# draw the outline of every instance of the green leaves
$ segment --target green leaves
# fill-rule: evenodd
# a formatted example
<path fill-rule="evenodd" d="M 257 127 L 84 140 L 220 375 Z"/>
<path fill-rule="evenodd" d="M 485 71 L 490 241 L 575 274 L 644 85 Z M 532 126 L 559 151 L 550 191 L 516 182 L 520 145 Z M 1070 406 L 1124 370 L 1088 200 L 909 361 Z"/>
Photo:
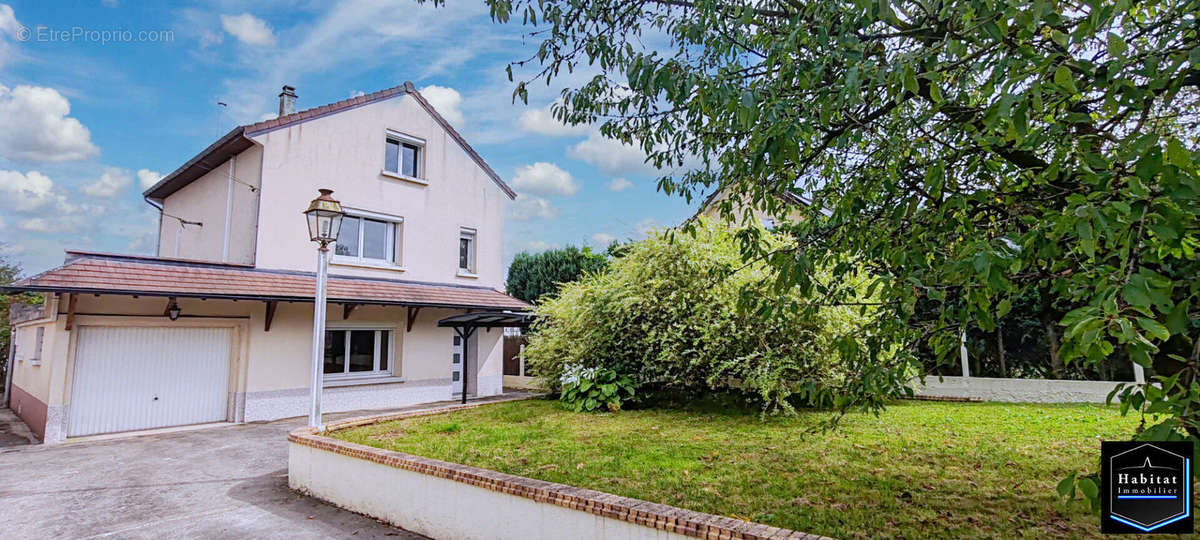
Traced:
<path fill-rule="evenodd" d="M 563 285 L 558 295 L 546 299 L 536 308 L 539 318 L 523 354 L 527 364 L 552 388 L 562 385 L 563 400 L 582 411 L 595 409 L 588 397 L 603 405 L 612 402 L 607 371 L 626 375 L 638 384 L 638 394 L 733 392 L 760 403 L 766 409 L 789 409 L 794 405 L 833 406 L 839 398 L 846 407 L 875 407 L 887 397 L 901 395 L 912 374 L 892 346 L 880 351 L 871 342 L 880 293 L 869 295 L 870 281 L 864 275 L 833 282 L 826 278 L 832 270 L 816 270 L 810 295 L 794 284 L 775 290 L 780 271 L 764 262 L 744 263 L 741 249 L 760 244 L 782 249 L 793 241 L 781 231 L 774 234 L 757 226 L 736 230 L 702 217 L 694 221 L 695 235 L 659 232 L 631 245 L 604 270 Z M 836 298 L 849 305 L 825 305 Z M 576 375 L 599 369 L 595 377 Z M 851 378 L 849 373 L 863 373 L 862 378 Z"/>
<path fill-rule="evenodd" d="M 581 368 L 574 371 L 570 380 L 563 384 L 559 402 L 568 408 L 577 412 L 609 411 L 614 412 L 620 409 L 623 403 L 633 398 L 636 392 L 634 383 L 630 377 L 605 368 Z"/>
<path fill-rule="evenodd" d="M 818 313 L 805 299 L 822 294 L 835 304 L 848 298 L 846 284 L 868 268 L 884 301 L 867 339 L 827 341 L 827 347 L 858 355 L 851 382 L 827 393 L 829 403 L 873 402 L 898 376 L 899 369 L 872 370 L 872 362 L 900 349 L 928 351 L 930 365 L 954 356 L 958 328 L 1004 328 L 1018 309 L 1004 302 L 1027 296 L 1040 298 L 1037 317 L 1050 332 L 1061 331 L 1061 360 L 1093 366 L 1131 361 L 1163 371 L 1158 376 L 1200 372 L 1192 353 L 1199 338 L 1200 256 L 1200 142 L 1195 135 L 1199 54 L 1193 21 L 1200 0 L 1078 3 L 1067 11 L 1053 3 L 1010 0 L 924 4 L 864 0 L 736 5 L 703 2 L 663 9 L 634 7 L 611 0 L 488 2 L 537 9 L 547 55 L 534 60 L 538 77 L 586 62 L 604 73 L 564 93 L 563 101 L 577 117 L 604 118 L 603 134 L 641 148 L 652 163 L 662 164 L 660 190 L 693 200 L 719 189 L 746 208 L 729 209 L 729 215 L 759 211 L 787 217 L 782 227 L 796 248 L 746 241 L 737 256 L 764 280 L 760 296 L 796 289 L 809 296 L 774 303 L 741 299 L 759 324 L 784 314 L 802 322 Z M 620 366 L 692 365 L 700 350 L 742 362 L 721 372 L 752 366 L 777 366 L 779 346 L 728 345 L 748 330 L 713 331 L 687 313 L 666 309 L 701 294 L 665 287 L 662 304 L 631 293 L 619 298 L 592 290 L 587 319 L 613 329 L 598 313 L 614 318 L 633 339 L 657 345 L 620 355 L 563 311 L 581 345 L 558 343 L 555 350 L 569 358 L 620 358 Z M 1200 434 L 1200 387 L 1183 380 L 1150 391 L 1129 386 L 1118 395 L 1126 413 L 1153 411 L 1165 415 L 1149 432 Z M 752 370 L 738 372 L 767 395 L 809 391 L 803 386 L 771 388 L 770 377 Z M 716 345 L 705 349 L 692 340 L 671 341 L 681 322 Z M 680 372 L 666 367 L 651 373 L 669 381 Z M 661 279 L 648 272 L 636 277 L 648 287 Z M 676 314 L 677 322 L 651 315 L 652 308 Z M 780 203 L 799 194 L 812 205 Z M 676 167 L 707 159 L 704 168 Z"/>
<path fill-rule="evenodd" d="M 1078 93 L 1073 77 L 1069 68 L 1063 65 L 1059 65 L 1055 70 L 1053 74 L 1053 80 L 1055 84 L 1073 94 Z"/>
<path fill-rule="evenodd" d="M 572 282 L 586 275 L 603 269 L 608 263 L 608 259 L 604 254 L 594 253 L 587 247 L 581 249 L 574 246 L 568 246 L 561 249 L 553 249 L 534 254 L 523 252 L 517 254 L 509 266 L 506 286 L 508 293 L 527 302 L 536 303 L 548 296 L 555 294 L 562 283 Z"/>
<path fill-rule="evenodd" d="M 1072 473 L 1071 475 L 1062 479 L 1058 484 L 1056 489 L 1061 498 L 1072 499 L 1075 497 L 1076 489 L 1076 474 Z"/>
<path fill-rule="evenodd" d="M 1116 34 L 1111 32 L 1107 33 L 1107 49 L 1109 54 L 1114 57 L 1123 58 L 1127 50 L 1127 45 L 1123 38 Z"/>

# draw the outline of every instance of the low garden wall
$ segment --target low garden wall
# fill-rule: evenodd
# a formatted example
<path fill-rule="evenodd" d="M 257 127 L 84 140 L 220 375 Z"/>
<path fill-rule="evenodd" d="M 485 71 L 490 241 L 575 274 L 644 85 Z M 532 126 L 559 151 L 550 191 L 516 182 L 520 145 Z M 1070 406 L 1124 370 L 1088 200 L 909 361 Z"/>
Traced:
<path fill-rule="evenodd" d="M 821 537 L 734 519 L 543 481 L 346 442 L 319 434 L 309 428 L 300 428 L 289 434 L 289 485 L 293 489 L 344 508 L 388 522 L 403 529 L 439 539 L 492 538 L 537 539 L 676 539 L 691 538 L 752 539 L 815 539 Z M 344 421 L 326 426 L 331 431 L 401 418 L 445 413 L 486 404 L 467 405 Z"/>
<path fill-rule="evenodd" d="M 1108 394 L 1121 382 L 1109 381 L 1092 381 L 1000 378 L 950 376 L 941 377 L 927 376 L 923 385 L 917 380 L 916 395 L 921 396 L 975 399 L 987 401 L 1010 402 L 1067 403 L 1105 403 Z"/>

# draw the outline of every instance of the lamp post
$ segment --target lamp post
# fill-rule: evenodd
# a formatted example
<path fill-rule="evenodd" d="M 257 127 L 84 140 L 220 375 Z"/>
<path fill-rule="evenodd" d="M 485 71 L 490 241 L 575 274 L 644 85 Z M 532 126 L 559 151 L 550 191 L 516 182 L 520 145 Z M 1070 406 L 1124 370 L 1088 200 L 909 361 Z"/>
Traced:
<path fill-rule="evenodd" d="M 344 214 L 339 202 L 331 197 L 332 189 L 319 189 L 319 196 L 312 201 L 305 213 L 311 240 L 318 243 L 316 290 L 314 301 L 314 312 L 310 390 L 311 408 L 309 418 L 309 427 L 321 429 L 321 403 L 326 303 L 326 293 L 329 244 L 336 241 L 339 235 Z"/>

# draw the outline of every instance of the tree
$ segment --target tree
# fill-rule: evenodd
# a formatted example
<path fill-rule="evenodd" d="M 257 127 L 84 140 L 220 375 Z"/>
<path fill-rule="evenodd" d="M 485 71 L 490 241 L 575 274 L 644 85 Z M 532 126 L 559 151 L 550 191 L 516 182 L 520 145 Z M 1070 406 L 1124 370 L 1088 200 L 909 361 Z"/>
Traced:
<path fill-rule="evenodd" d="M 517 254 L 509 268 L 506 286 L 509 294 L 530 303 L 537 303 L 547 296 L 555 294 L 562 283 L 575 281 L 587 274 L 602 270 L 607 265 L 607 257 L 603 254 L 593 253 L 589 247 L 579 248 L 571 245 L 565 248 L 549 250 L 534 254 L 523 252 Z"/>
<path fill-rule="evenodd" d="M 824 303 L 844 301 L 846 286 L 813 280 L 814 269 L 828 265 L 837 277 L 868 266 L 891 317 L 882 317 L 878 334 L 900 340 L 913 330 L 943 358 L 953 354 L 961 328 L 975 326 L 990 332 L 1021 294 L 1032 291 L 1045 300 L 1062 361 L 1097 363 L 1119 351 L 1155 372 L 1163 391 L 1132 385 L 1121 392 L 1123 408 L 1162 414 L 1136 436 L 1151 439 L 1200 436 L 1200 334 L 1198 330 L 1200 179 L 1198 173 L 1200 54 L 1197 19 L 1200 0 L 820 0 L 766 0 L 738 4 L 719 0 L 487 0 L 494 19 L 536 25 L 537 54 L 509 67 L 510 76 L 523 73 L 513 95 L 525 100 L 528 84 L 580 69 L 596 73 L 585 84 L 564 91 L 554 116 L 569 124 L 601 122 L 603 135 L 640 147 L 665 172 L 658 185 L 664 193 L 693 194 L 720 186 L 770 211 L 782 190 L 799 190 L 814 200 L 803 219 L 782 227 L 796 237 L 795 247 L 782 250 L 748 244 L 746 254 L 777 267 L 782 283 L 818 292 Z M 937 316 L 916 326 L 912 317 L 918 298 L 935 304 Z M 821 301 L 797 309 L 814 310 Z"/>
<path fill-rule="evenodd" d="M 4 293 L 0 293 L 0 385 L 4 384 L 8 371 L 8 364 L 11 360 L 8 356 L 10 351 L 11 335 L 11 329 L 9 323 L 9 310 L 11 302 L 24 300 L 29 295 L 19 295 L 15 297 Z M 0 285 L 9 285 L 18 279 L 22 272 L 21 264 L 10 261 L 0 254 Z"/>

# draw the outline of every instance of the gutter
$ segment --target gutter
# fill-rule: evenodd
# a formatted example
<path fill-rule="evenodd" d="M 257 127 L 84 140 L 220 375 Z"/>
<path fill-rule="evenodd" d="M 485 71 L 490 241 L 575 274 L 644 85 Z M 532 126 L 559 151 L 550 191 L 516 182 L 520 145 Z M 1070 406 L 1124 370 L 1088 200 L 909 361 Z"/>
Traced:
<path fill-rule="evenodd" d="M 268 295 L 257 295 L 148 291 L 108 289 L 94 289 L 74 287 L 19 286 L 2 286 L 0 291 L 9 292 L 53 292 L 75 294 L 114 295 L 127 296 L 192 298 L 209 299 L 299 303 L 312 303 L 316 300 L 312 297 Z M 327 303 L 338 304 L 351 304 L 439 308 L 446 309 L 519 310 L 522 308 L 493 305 L 474 305 L 368 299 L 342 298 L 327 298 Z"/>

